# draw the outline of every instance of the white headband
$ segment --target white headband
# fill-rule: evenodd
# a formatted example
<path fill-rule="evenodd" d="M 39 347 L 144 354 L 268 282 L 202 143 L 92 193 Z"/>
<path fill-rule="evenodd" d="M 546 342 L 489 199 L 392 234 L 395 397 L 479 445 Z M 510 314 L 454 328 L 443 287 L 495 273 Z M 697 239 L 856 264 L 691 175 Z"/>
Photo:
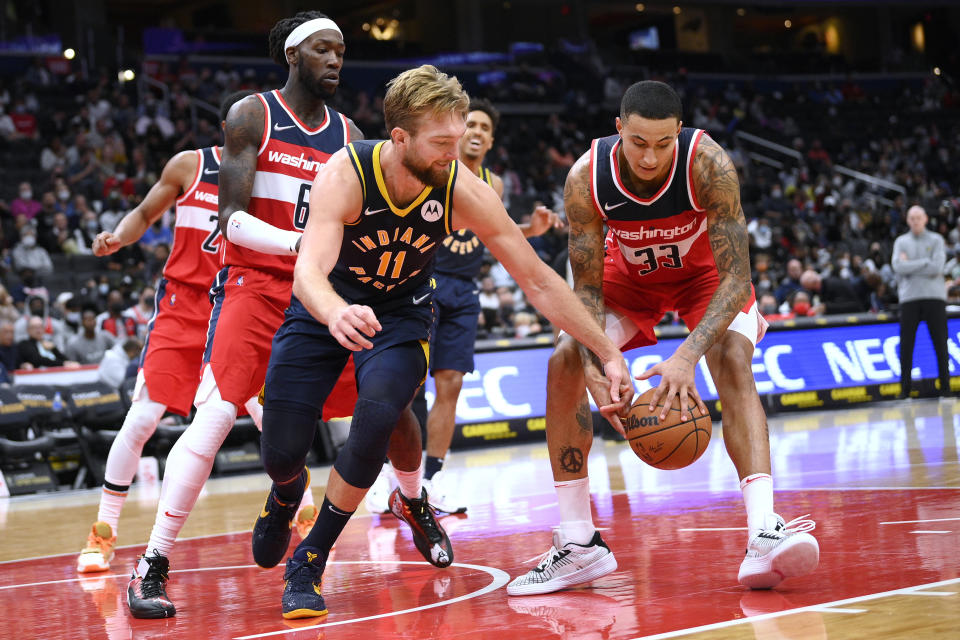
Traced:
<path fill-rule="evenodd" d="M 284 45 L 284 49 L 297 46 L 310 36 L 318 31 L 327 29 L 334 30 L 342 36 L 342 32 L 333 20 L 326 18 L 319 18 L 310 20 L 297 26 L 287 37 Z"/>

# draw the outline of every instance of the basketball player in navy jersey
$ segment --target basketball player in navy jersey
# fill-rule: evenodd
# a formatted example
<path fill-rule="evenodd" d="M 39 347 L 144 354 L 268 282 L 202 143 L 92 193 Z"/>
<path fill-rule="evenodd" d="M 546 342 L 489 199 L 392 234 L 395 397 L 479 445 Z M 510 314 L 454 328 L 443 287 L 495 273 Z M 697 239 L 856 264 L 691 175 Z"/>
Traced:
<path fill-rule="evenodd" d="M 270 50 L 275 61 L 288 69 L 288 80 L 282 89 L 256 94 L 237 103 L 227 114 L 223 158 L 220 167 L 219 215 L 223 266 L 211 291 L 213 301 L 201 376 L 194 400 L 197 410 L 194 419 L 168 455 L 158 512 L 145 554 L 141 556 L 128 587 L 128 605 L 135 618 L 161 618 L 175 615 L 175 608 L 165 591 L 169 568 L 168 556 L 211 471 L 217 450 L 234 424 L 239 406 L 249 406 L 252 413 L 265 376 L 271 341 L 289 302 L 297 249 L 308 211 L 310 187 L 315 176 L 330 156 L 360 134 L 353 123 L 324 103 L 336 93 L 345 48 L 339 27 L 321 12 L 303 12 L 277 23 L 270 33 Z M 301 497 L 309 480 L 306 471 L 297 480 Z M 294 513 L 298 503 L 277 505 Z"/>
<path fill-rule="evenodd" d="M 596 353 L 607 374 L 596 391 L 612 401 L 601 409 L 617 422 L 632 398 L 632 385 L 623 357 L 558 275 L 538 257 L 509 218 L 494 190 L 456 162 L 469 101 L 458 81 L 428 65 L 404 72 L 389 82 L 384 102 L 384 117 L 390 140 L 355 142 L 332 157 L 313 185 L 309 218 L 295 272 L 293 299 L 274 341 L 264 392 L 263 463 L 274 483 L 267 501 L 297 502 L 302 486 L 290 481 L 303 475 L 305 457 L 312 441 L 317 415 L 350 353 L 355 360 L 358 397 L 350 433 L 335 462 L 316 524 L 286 563 L 282 611 L 284 618 L 323 616 L 328 610 L 321 592 L 321 579 L 330 549 L 377 476 L 387 451 L 398 476 L 398 487 L 389 498 L 392 513 L 410 525 L 417 550 L 434 566 L 447 567 L 454 561 L 450 540 L 434 516 L 421 482 L 421 441 L 409 404 L 427 372 L 433 286 L 431 271 L 433 256 L 445 236 L 458 229 L 469 227 L 512 274 L 534 305 Z M 253 558 L 275 560 L 285 554 L 289 524 L 262 513 L 253 530 Z"/>
<path fill-rule="evenodd" d="M 424 478 L 433 508 L 446 513 L 461 513 L 467 511 L 461 499 L 453 493 L 441 470 L 454 433 L 457 403 L 464 375 L 474 370 L 474 352 L 480 309 L 476 281 L 480 273 L 485 247 L 472 232 L 462 229 L 444 239 L 437 251 L 434 272 L 437 286 L 434 297 L 435 318 L 431 337 L 430 374 L 434 377 L 436 395 L 426 423 L 427 440 Z M 483 160 L 492 146 L 500 114 L 486 99 L 471 99 L 466 121 L 466 132 L 459 142 L 459 155 L 462 168 L 477 176 L 490 185 L 502 200 L 504 186 L 501 178 L 483 166 Z M 539 204 L 531 214 L 529 222 L 518 225 L 526 238 L 538 236 L 555 227 L 563 226 L 557 215 L 547 207 Z M 388 512 L 389 473 L 386 466 L 366 497 L 366 505 L 369 512 Z M 418 392 L 418 400 L 422 400 L 423 386 Z"/>
<path fill-rule="evenodd" d="M 155 314 L 151 321 L 130 408 L 108 454 L 97 518 L 77 559 L 77 572 L 84 573 L 107 571 L 114 553 L 119 518 L 145 444 L 153 434 L 166 410 L 184 416 L 189 414 L 199 377 L 210 309 L 208 289 L 221 265 L 217 254 L 220 234 L 217 218 L 217 205 L 220 147 L 215 147 L 180 152 L 168 161 L 160 176 L 141 203 L 125 216 L 113 231 L 103 231 L 95 237 L 92 249 L 96 256 L 110 255 L 140 239 L 147 229 L 175 204 L 175 240 L 157 289 Z M 253 92 L 241 91 L 230 95 L 221 103 L 220 116 L 222 124 L 230 107 Z M 260 424 L 260 411 L 253 418 Z"/>
<path fill-rule="evenodd" d="M 724 443 L 739 475 L 748 519 L 747 551 L 738 575 L 739 583 L 752 588 L 771 588 L 785 578 L 812 572 L 819 560 L 818 543 L 808 532 L 815 524 L 803 517 L 786 524 L 774 511 L 767 423 L 752 374 L 752 355 L 766 328 L 757 308 L 751 283 L 748 241 L 736 171 L 727 153 L 701 130 L 682 127 L 682 103 L 673 89 L 660 82 L 646 81 L 633 84 L 625 93 L 616 123 L 618 134 L 598 139 L 570 170 L 565 187 L 565 208 L 570 226 L 569 251 L 576 292 L 613 341 L 624 350 L 657 343 L 653 328 L 667 311 L 677 310 L 691 332 L 672 356 L 637 377 L 662 376 L 649 408 L 663 401 L 662 419 L 675 397 L 679 396 L 683 421 L 689 418 L 688 399 L 707 412 L 696 390 L 694 376 L 698 361 L 705 356 L 723 408 Z M 594 434 L 586 394 L 578 393 L 600 376 L 600 367 L 590 353 L 562 334 L 549 363 L 547 394 L 547 440 L 562 520 L 550 550 L 535 568 L 508 584 L 508 595 L 541 594 L 588 582 L 614 571 L 618 564 L 592 522 L 587 461 Z M 606 398 L 593 396 L 600 405 Z"/>

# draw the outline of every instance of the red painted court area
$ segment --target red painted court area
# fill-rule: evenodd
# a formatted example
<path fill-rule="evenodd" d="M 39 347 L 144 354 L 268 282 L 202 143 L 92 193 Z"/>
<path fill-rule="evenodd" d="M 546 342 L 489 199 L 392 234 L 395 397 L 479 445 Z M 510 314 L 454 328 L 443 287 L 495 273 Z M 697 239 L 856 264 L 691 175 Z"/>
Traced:
<path fill-rule="evenodd" d="M 522 638 L 623 639 L 685 635 L 696 627 L 714 624 L 740 634 L 721 637 L 772 638 L 871 637 L 828 633 L 827 616 L 848 620 L 881 593 L 929 585 L 948 591 L 943 598 L 915 598 L 941 601 L 960 619 L 960 490 L 957 486 L 957 428 L 953 414 L 941 411 L 908 424 L 872 413 L 861 423 L 844 425 L 829 417 L 807 430 L 781 422 L 773 444 L 793 451 L 776 495 L 777 510 L 787 519 L 812 513 L 821 550 L 820 567 L 811 575 L 786 582 L 772 592 L 750 592 L 735 582 L 745 543 L 745 520 L 739 494 L 715 489 L 735 481 L 718 437 L 705 457 L 686 471 L 653 473 L 625 451 L 598 441 L 591 459 L 596 523 L 619 561 L 619 570 L 587 587 L 544 596 L 507 597 L 504 587 L 508 579 L 529 568 L 550 543 L 550 528 L 558 517 L 546 459 L 507 462 L 496 467 L 457 469 L 461 481 L 474 483 L 480 498 L 465 516 L 443 518 L 455 548 L 455 565 L 443 571 L 427 565 L 414 548 L 408 531 L 391 516 L 355 516 L 334 551 L 322 586 L 330 612 L 325 618 L 286 622 L 280 615 L 283 567 L 265 570 L 253 566 L 249 532 L 182 540 L 173 550 L 168 593 L 179 609 L 176 618 L 156 621 L 132 619 L 124 603 L 128 572 L 141 546 L 120 548 L 111 573 L 78 579 L 72 554 L 0 563 L 0 638 L 74 639 L 79 638 L 428 638 L 517 640 Z M 768 614 L 828 604 L 849 610 L 808 610 L 800 635 L 793 635 Z M 492 471 L 507 478 L 506 491 L 482 481 Z M 664 480 L 660 487 L 650 487 L 651 478 Z"/>

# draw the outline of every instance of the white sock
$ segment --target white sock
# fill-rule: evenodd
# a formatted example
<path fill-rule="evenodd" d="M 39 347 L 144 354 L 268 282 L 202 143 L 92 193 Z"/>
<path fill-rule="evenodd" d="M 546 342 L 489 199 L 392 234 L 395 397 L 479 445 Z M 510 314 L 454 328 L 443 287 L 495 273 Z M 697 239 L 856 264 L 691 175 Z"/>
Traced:
<path fill-rule="evenodd" d="M 212 469 L 216 453 L 235 421 L 237 408 L 231 403 L 221 400 L 217 392 L 216 397 L 199 405 L 194 420 L 177 441 L 167 458 L 160 501 L 155 522 L 147 548 L 147 555 L 155 550 L 164 556 L 168 556 L 176 538 L 195 504 Z"/>
<path fill-rule="evenodd" d="M 165 405 L 150 400 L 145 386 L 140 395 L 132 404 L 116 437 L 111 445 L 104 470 L 104 480 L 117 487 L 129 487 L 136 474 L 144 445 L 153 434 L 166 409 Z M 128 492 L 104 487 L 101 496 L 97 519 L 110 524 L 116 536 L 121 511 Z"/>
<path fill-rule="evenodd" d="M 415 471 L 403 471 L 394 467 L 394 471 L 398 484 L 401 493 L 409 499 L 420 499 L 422 491 L 422 463 Z"/>
<path fill-rule="evenodd" d="M 561 517 L 561 521 L 559 526 L 561 543 L 572 542 L 583 545 L 589 543 L 596 531 L 592 518 L 589 487 L 589 477 L 555 483 Z"/>
<path fill-rule="evenodd" d="M 748 527 L 748 538 L 751 538 L 764 528 L 767 515 L 773 513 L 773 484 L 771 475 L 763 473 L 748 475 L 740 483 L 747 515 Z"/>

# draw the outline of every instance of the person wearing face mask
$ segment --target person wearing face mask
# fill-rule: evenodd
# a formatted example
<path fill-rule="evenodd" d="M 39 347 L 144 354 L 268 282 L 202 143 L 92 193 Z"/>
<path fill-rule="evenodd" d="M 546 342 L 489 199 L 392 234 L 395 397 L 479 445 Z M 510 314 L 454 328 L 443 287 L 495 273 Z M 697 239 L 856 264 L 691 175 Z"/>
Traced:
<path fill-rule="evenodd" d="M 26 224 L 20 230 L 21 237 L 20 242 L 15 245 L 11 252 L 14 269 L 19 270 L 27 268 L 32 270 L 38 276 L 42 277 L 53 273 L 53 263 L 47 250 L 37 244 L 37 231 L 32 225 Z"/>
<path fill-rule="evenodd" d="M 119 339 L 136 336 L 136 322 L 131 318 L 124 315 L 126 307 L 122 293 L 117 288 L 109 291 L 107 298 L 107 310 L 101 313 L 97 318 L 97 326 Z"/>
<path fill-rule="evenodd" d="M 95 212 L 89 210 L 83 216 L 78 227 L 74 230 L 72 235 L 75 245 L 77 253 L 88 255 L 93 253 L 92 249 L 93 243 L 97 235 L 101 231 L 100 223 Z"/>
<path fill-rule="evenodd" d="M 41 203 L 34 198 L 33 190 L 29 182 L 23 182 L 19 184 L 18 197 L 11 202 L 10 209 L 11 214 L 15 217 L 23 217 L 29 220 L 33 219 L 41 209 Z"/>
<path fill-rule="evenodd" d="M 65 354 L 68 359 L 76 361 L 82 364 L 99 364 L 107 350 L 113 346 L 115 339 L 109 334 L 97 328 L 96 318 L 97 314 L 95 307 L 88 305 L 83 309 L 81 324 L 82 328 L 80 333 L 69 340 L 66 347 Z"/>
<path fill-rule="evenodd" d="M 797 289 L 788 300 L 790 307 L 790 313 L 785 315 L 784 318 L 799 317 L 806 317 L 812 315 L 816 315 L 816 311 L 811 305 L 809 293 L 802 289 Z"/>

